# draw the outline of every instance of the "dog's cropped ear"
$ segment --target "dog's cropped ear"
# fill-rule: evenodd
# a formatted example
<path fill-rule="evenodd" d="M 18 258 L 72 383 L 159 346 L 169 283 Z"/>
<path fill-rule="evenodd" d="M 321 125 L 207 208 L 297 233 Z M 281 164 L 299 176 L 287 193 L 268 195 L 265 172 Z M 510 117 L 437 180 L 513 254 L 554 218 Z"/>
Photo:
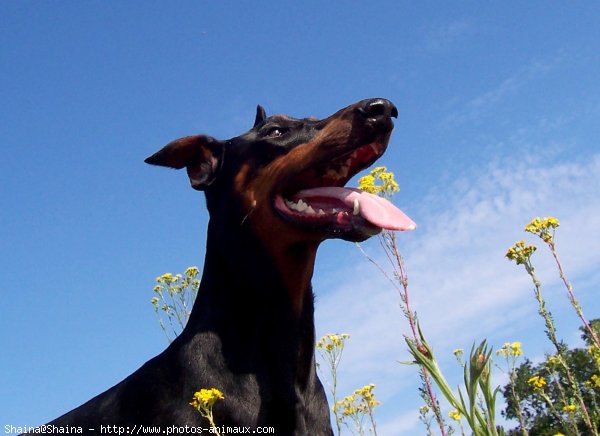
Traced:
<path fill-rule="evenodd" d="M 163 166 L 178 169 L 186 168 L 192 187 L 197 190 L 204 190 L 214 181 L 222 164 L 224 147 L 222 142 L 209 136 L 201 135 L 197 135 L 181 138 L 171 142 L 159 151 L 146 159 L 145 162 L 149 164 Z"/>
<path fill-rule="evenodd" d="M 265 121 L 267 117 L 265 109 L 260 105 L 257 105 L 256 115 L 254 124 L 253 128 Z"/>

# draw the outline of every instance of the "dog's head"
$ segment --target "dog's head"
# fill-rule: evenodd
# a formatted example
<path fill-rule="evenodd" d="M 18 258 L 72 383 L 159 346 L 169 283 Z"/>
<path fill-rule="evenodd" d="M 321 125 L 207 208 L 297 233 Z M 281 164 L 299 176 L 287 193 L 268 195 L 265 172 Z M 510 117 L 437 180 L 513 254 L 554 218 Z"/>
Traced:
<path fill-rule="evenodd" d="M 258 106 L 254 126 L 246 133 L 225 141 L 202 135 L 185 137 L 170 143 L 157 153 L 146 159 L 147 163 L 180 169 L 186 168 L 193 189 L 205 191 L 211 219 L 224 220 L 227 216 L 231 225 L 250 226 L 255 233 L 292 242 L 305 240 L 318 242 L 330 238 L 360 241 L 378 233 L 383 228 L 397 230 L 412 230 L 416 225 L 391 203 L 377 196 L 344 186 L 357 172 L 369 166 L 386 151 L 393 124 L 392 119 L 398 116 L 397 108 L 387 100 L 378 98 L 359 101 L 322 120 L 311 118 L 298 119 L 280 115 L 268 117 L 262 107 Z"/>

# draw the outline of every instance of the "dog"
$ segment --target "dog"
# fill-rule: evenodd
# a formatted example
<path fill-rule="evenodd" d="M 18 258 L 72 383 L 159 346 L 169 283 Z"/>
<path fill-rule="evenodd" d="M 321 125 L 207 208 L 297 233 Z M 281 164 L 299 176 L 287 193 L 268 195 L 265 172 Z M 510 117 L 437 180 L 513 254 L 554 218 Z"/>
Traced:
<path fill-rule="evenodd" d="M 186 170 L 192 187 L 205 193 L 209 218 L 205 262 L 199 291 L 189 320 L 183 331 L 165 350 L 115 386 L 48 424 L 57 428 L 81 428 L 84 433 L 103 434 L 117 429 L 128 432 L 145 431 L 147 426 L 191 433 L 203 428 L 208 432 L 208 422 L 189 403 L 200 388 L 218 388 L 226 397 L 214 405 L 214 420 L 219 427 L 249 431 L 263 427 L 272 428 L 277 435 L 332 435 L 328 402 L 322 385 L 316 373 L 315 354 L 314 300 L 311 284 L 317 249 L 324 240 L 338 238 L 350 241 L 363 241 L 384 229 L 411 230 L 416 224 L 389 202 L 377 196 L 344 186 L 352 176 L 373 163 L 386 150 L 398 110 L 389 100 L 377 98 L 359 101 L 322 120 L 311 118 L 298 119 L 282 115 L 267 117 L 264 109 L 258 105 L 254 125 L 247 133 L 225 141 L 204 135 L 189 136 L 173 141 L 144 161 L 150 164 Z"/>

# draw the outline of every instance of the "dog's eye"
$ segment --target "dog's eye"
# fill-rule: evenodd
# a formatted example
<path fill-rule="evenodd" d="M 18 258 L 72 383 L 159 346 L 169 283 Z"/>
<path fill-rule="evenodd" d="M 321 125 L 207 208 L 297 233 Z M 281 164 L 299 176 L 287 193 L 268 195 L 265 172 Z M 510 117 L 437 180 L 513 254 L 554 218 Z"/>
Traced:
<path fill-rule="evenodd" d="M 273 127 L 267 131 L 266 136 L 270 137 L 271 138 L 275 138 L 283 136 L 286 133 L 287 129 L 279 127 Z"/>

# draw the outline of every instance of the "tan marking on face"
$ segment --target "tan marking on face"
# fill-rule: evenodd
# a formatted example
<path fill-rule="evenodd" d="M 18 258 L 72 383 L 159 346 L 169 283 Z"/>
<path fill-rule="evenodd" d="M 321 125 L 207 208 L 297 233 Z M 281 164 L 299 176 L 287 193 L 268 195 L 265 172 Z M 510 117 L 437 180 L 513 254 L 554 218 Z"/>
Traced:
<path fill-rule="evenodd" d="M 288 177 L 290 172 L 301 173 L 310 167 L 317 159 L 316 154 L 328 147 L 336 147 L 347 143 L 352 127 L 350 120 L 334 119 L 325 126 L 310 142 L 297 146 L 284 155 L 277 158 L 252 175 L 250 164 L 243 165 L 234 180 L 234 189 L 241 197 L 244 217 L 244 225 L 249 225 L 263 243 L 273 259 L 288 290 L 293 309 L 297 315 L 301 312 L 312 277 L 317 248 L 323 239 L 320 235 L 303 230 L 286 222 L 277 215 L 273 206 L 274 196 L 282 182 Z"/>
<path fill-rule="evenodd" d="M 240 198 L 242 201 L 242 209 L 243 213 L 249 213 L 251 209 L 257 205 L 257 201 L 254 194 L 253 190 L 248 188 L 247 183 L 251 167 L 250 164 L 246 163 L 240 169 L 236 175 L 233 184 L 234 188 L 234 192 L 241 194 Z"/>
<path fill-rule="evenodd" d="M 307 144 L 296 148 L 286 155 L 276 159 L 252 175 L 248 164 L 242 166 L 234 181 L 234 189 L 241 197 L 241 202 L 245 216 L 243 225 L 251 227 L 253 231 L 263 243 L 275 263 L 289 295 L 293 310 L 298 316 L 301 312 L 305 297 L 312 277 L 317 248 L 320 241 L 315 239 L 314 235 L 290 225 L 277 216 L 273 206 L 273 200 L 277 187 L 289 172 L 289 168 L 297 168 L 315 145 Z"/>

